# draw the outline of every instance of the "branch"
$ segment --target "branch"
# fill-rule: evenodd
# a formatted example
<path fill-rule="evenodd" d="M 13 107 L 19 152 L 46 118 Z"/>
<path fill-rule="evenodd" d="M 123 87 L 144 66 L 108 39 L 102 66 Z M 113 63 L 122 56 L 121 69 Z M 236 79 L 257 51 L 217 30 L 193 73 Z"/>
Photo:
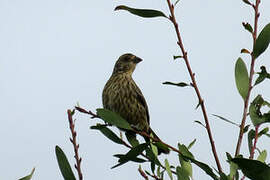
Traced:
<path fill-rule="evenodd" d="M 72 133 L 72 138 L 70 138 L 70 140 L 73 145 L 75 154 L 74 159 L 75 157 L 76 161 L 75 167 L 78 173 L 79 179 L 79 180 L 83 180 L 83 176 L 81 170 L 81 164 L 82 158 L 79 157 L 78 148 L 79 150 L 79 144 L 77 144 L 76 139 L 77 134 L 75 130 L 75 125 L 74 121 L 72 117 L 74 113 L 74 109 L 73 111 L 69 110 L 67 111 L 68 115 L 68 118 L 70 127 L 71 135 Z"/>
<path fill-rule="evenodd" d="M 238 140 L 235 152 L 235 156 L 237 156 L 239 154 L 242 142 L 244 131 L 244 129 L 246 121 L 248 108 L 249 100 L 252 88 L 252 83 L 254 72 L 255 58 L 252 52 L 251 54 L 251 61 L 249 77 L 249 84 L 248 93 L 246 98 L 244 102 L 244 108 L 240 128 Z M 255 13 L 254 18 L 254 30 L 252 34 L 253 40 L 253 50 L 254 48 L 257 36 L 257 29 L 259 14 L 258 10 L 260 2 L 260 0 L 256 0 L 256 1 L 255 5 L 252 5 L 253 8 Z"/>
<path fill-rule="evenodd" d="M 253 159 L 254 158 L 254 154 L 255 152 L 256 146 L 258 139 L 259 135 L 258 137 L 259 133 L 259 126 L 261 125 L 257 125 L 255 128 L 255 134 L 254 143 L 251 150 L 249 159 Z"/>
<path fill-rule="evenodd" d="M 185 51 L 181 36 L 180 35 L 178 24 L 176 21 L 175 15 L 174 12 L 174 7 L 171 3 L 170 0 L 167 0 L 168 5 L 170 12 L 170 16 L 169 18 L 170 20 L 173 24 L 174 25 L 178 41 L 177 43 L 179 46 L 183 55 L 183 58 L 185 62 L 187 68 L 192 81 L 192 84 L 194 88 L 198 98 L 202 111 L 205 122 L 206 127 L 210 142 L 212 150 L 212 152 L 214 156 L 217 167 L 220 173 L 222 170 L 219 159 L 217 154 L 216 149 L 212 135 L 208 118 L 206 111 L 205 104 L 204 106 L 204 101 L 201 96 L 196 82 L 194 73 L 193 73 L 188 60 L 187 52 Z"/>
<path fill-rule="evenodd" d="M 136 133 L 146 137 L 150 138 L 156 142 L 159 142 L 170 148 L 174 151 L 179 153 L 180 154 L 182 153 L 177 149 L 163 142 L 159 139 L 153 137 L 144 132 L 139 132 L 141 131 L 132 130 Z M 89 110 L 90 111 L 88 111 L 84 109 L 79 107 L 75 107 L 75 109 L 76 109 L 80 112 L 90 115 L 95 118 L 99 118 L 102 119 L 99 116 Z M 121 138 L 122 142 L 122 146 L 123 145 L 129 148 L 130 149 L 133 147 L 131 146 L 123 140 Z M 140 154 L 148 160 L 150 161 L 152 160 L 143 153 Z M 161 166 L 164 170 L 166 169 L 162 164 Z M 172 171 L 172 173 L 177 174 L 175 171 Z M 106 124 L 108 125 L 106 126 L 112 126 L 110 125 Z"/>

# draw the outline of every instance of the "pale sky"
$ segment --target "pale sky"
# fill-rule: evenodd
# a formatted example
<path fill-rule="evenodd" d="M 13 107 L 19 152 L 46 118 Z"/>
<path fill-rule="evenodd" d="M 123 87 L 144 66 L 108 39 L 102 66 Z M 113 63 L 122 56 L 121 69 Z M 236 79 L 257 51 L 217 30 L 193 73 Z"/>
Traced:
<path fill-rule="evenodd" d="M 193 122 L 197 120 L 203 121 L 201 110 L 195 110 L 197 100 L 193 89 L 162 85 L 163 81 L 182 82 L 191 82 L 182 60 L 173 61 L 172 56 L 180 54 L 172 24 L 166 18 L 143 19 L 123 11 L 113 12 L 114 7 L 122 4 L 138 8 L 151 8 L 161 10 L 168 15 L 166 0 L 133 1 L 129 0 L 107 1 L 73 0 L 0 0 L 0 80 L 1 118 L 0 179 L 13 180 L 29 174 L 32 168 L 37 167 L 32 180 L 55 179 L 63 179 L 60 173 L 54 152 L 55 145 L 59 145 L 65 152 L 71 164 L 75 162 L 73 158 L 73 147 L 69 141 L 70 133 L 67 119 L 66 110 L 79 103 L 81 107 L 94 111 L 102 106 L 101 96 L 102 90 L 112 71 L 115 62 L 120 55 L 130 52 L 144 59 L 135 69 L 134 78 L 146 98 L 150 113 L 151 126 L 164 141 L 176 147 L 178 142 L 188 145 L 195 137 L 197 141 L 190 151 L 195 155 L 196 159 L 216 167 L 211 151 L 206 129 Z M 239 0 L 203 1 L 181 0 L 176 10 L 176 15 L 193 71 L 195 72 L 199 88 L 205 102 L 214 138 L 223 169 L 228 173 L 229 166 L 226 160 L 225 151 L 234 154 L 238 132 L 237 127 L 215 118 L 210 114 L 217 114 L 240 124 L 243 108 L 243 101 L 237 91 L 234 79 L 234 66 L 236 60 L 240 55 L 249 66 L 250 57 L 239 53 L 242 48 L 251 49 L 251 35 L 240 25 L 244 20 L 253 24 L 253 10 Z M 127 149 L 110 141 L 97 131 L 89 130 L 90 126 L 100 121 L 90 119 L 87 115 L 79 114 L 76 118 L 76 128 L 80 147 L 79 152 L 82 159 L 82 168 L 84 179 L 142 179 L 137 170 L 138 164 L 130 163 L 115 169 L 109 169 L 118 162 L 112 155 L 127 152 Z M 260 11 L 259 31 L 270 21 L 270 1 L 262 0 Z M 268 80 L 254 88 L 251 100 L 258 94 L 262 94 L 265 99 L 270 101 L 270 81 Z M 265 65 L 270 72 L 270 48 L 257 59 L 255 70 L 258 71 L 261 65 Z M 211 178 L 194 166 L 194 179 L 206 180 Z M 257 144 L 260 149 L 270 149 L 270 139 L 262 137 Z M 179 165 L 177 154 L 172 153 L 167 157 L 172 165 Z M 246 157 L 248 156 L 247 137 L 245 136 L 241 151 Z M 149 164 L 145 163 L 142 168 L 149 170 Z"/>

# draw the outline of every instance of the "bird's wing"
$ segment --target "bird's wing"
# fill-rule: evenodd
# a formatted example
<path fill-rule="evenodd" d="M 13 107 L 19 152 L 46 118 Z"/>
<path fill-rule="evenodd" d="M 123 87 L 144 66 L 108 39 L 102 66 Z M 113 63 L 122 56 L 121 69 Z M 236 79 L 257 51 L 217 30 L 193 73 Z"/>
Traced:
<path fill-rule="evenodd" d="M 146 101 L 141 91 L 137 85 L 136 84 L 136 83 L 133 84 L 137 87 L 135 89 L 138 101 L 145 109 L 146 113 L 147 119 L 148 124 L 150 124 L 150 120 L 148 108 Z"/>

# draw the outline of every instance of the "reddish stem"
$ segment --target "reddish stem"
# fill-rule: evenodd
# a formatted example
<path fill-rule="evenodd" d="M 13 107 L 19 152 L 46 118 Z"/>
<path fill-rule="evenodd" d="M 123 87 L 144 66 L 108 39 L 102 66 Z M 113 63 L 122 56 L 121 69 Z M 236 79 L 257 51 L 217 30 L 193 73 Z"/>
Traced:
<path fill-rule="evenodd" d="M 70 138 L 71 143 L 73 144 L 75 154 L 74 158 L 75 156 L 76 162 L 75 167 L 78 173 L 79 179 L 79 180 L 83 180 L 83 176 L 81 170 L 81 163 L 82 159 L 79 156 L 78 150 L 79 148 L 79 144 L 77 144 L 76 139 L 77 134 L 75 130 L 75 124 L 73 118 L 72 119 L 73 113 L 74 111 L 69 110 L 67 112 L 68 114 L 68 118 L 71 132 L 72 136 L 72 138 Z"/>
<path fill-rule="evenodd" d="M 236 157 L 239 154 L 242 142 L 244 132 L 244 128 L 246 123 L 247 114 L 249 101 L 252 88 L 252 83 L 254 72 L 255 58 L 252 52 L 251 55 L 251 61 L 249 77 L 249 87 L 247 96 L 245 100 L 244 101 L 244 107 L 242 119 L 240 127 L 239 135 L 237 144 L 235 154 Z M 254 21 L 254 30 L 252 34 L 253 40 L 253 50 L 254 48 L 257 36 L 257 29 L 259 14 L 258 10 L 259 6 L 260 0 L 256 0 L 256 4 L 251 6 L 253 7 L 255 12 Z"/>
<path fill-rule="evenodd" d="M 198 98 L 202 111 L 205 122 L 206 127 L 208 135 L 212 150 L 213 155 L 215 159 L 216 164 L 219 171 L 220 172 L 222 172 L 222 170 L 218 156 L 216 150 L 215 144 L 213 139 L 209 122 L 206 110 L 204 103 L 204 101 L 201 96 L 199 89 L 196 82 L 194 73 L 193 73 L 191 68 L 189 62 L 188 58 L 187 53 L 184 48 L 184 47 L 180 33 L 179 29 L 178 24 L 176 21 L 175 15 L 174 12 L 174 7 L 171 3 L 170 0 L 167 0 L 167 2 L 169 7 L 170 13 L 171 14 L 169 18 L 170 20 L 173 24 L 174 25 L 178 41 L 177 43 L 179 46 L 183 55 L 183 58 L 185 62 L 186 66 L 192 81 L 192 84 L 194 88 Z"/>
<path fill-rule="evenodd" d="M 254 143 L 252 147 L 249 159 L 253 159 L 254 158 L 254 154 L 255 152 L 256 146 L 258 139 L 259 135 L 258 137 L 259 131 L 259 126 L 261 125 L 257 125 L 255 128 L 255 134 Z"/>

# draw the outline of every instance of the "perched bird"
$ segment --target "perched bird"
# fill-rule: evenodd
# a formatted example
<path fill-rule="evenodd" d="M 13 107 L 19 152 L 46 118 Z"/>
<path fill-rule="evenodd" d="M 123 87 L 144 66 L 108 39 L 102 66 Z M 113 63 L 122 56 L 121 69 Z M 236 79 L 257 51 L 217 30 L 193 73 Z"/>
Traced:
<path fill-rule="evenodd" d="M 132 75 L 135 69 L 137 64 L 142 61 L 142 59 L 132 54 L 128 53 L 119 57 L 115 64 L 112 74 L 110 78 L 107 82 L 103 90 L 102 96 L 103 106 L 104 108 L 112 111 L 118 114 L 128 122 L 131 126 L 137 130 L 145 132 L 149 134 L 152 133 L 154 137 L 160 139 L 156 135 L 151 129 L 149 125 L 150 125 L 148 107 L 145 99 L 141 91 L 134 81 Z M 166 150 L 158 148 L 159 153 L 168 153 Z M 146 141 L 149 141 L 149 139 L 146 138 Z"/>

